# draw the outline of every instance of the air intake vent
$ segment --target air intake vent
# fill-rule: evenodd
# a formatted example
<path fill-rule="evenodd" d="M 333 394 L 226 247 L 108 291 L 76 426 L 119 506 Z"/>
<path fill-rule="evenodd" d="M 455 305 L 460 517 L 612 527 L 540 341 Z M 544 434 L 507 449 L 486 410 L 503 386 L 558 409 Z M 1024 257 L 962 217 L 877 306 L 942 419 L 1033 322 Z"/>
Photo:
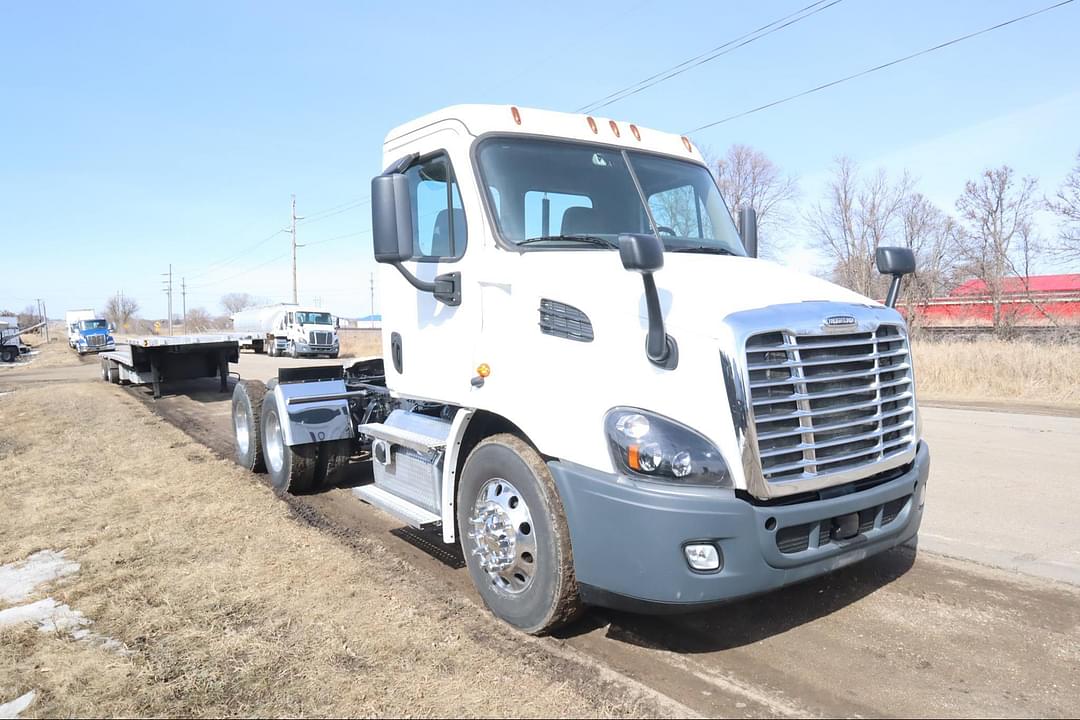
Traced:
<path fill-rule="evenodd" d="M 591 342 L 594 338 L 593 328 L 591 322 L 586 314 L 573 306 L 547 299 L 541 299 L 539 310 L 540 320 L 539 325 L 542 333 L 562 338 L 583 342 Z"/>

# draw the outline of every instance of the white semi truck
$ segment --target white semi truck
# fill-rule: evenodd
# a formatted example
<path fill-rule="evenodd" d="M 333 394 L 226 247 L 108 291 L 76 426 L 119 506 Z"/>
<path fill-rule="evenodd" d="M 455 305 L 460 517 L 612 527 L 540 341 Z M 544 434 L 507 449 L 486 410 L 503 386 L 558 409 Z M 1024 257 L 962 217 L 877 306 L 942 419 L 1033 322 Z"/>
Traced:
<path fill-rule="evenodd" d="M 885 304 L 757 257 L 754 211 L 740 212 L 740 235 L 700 154 L 689 139 L 607 119 L 505 106 L 454 106 L 393 129 L 383 142 L 384 172 L 372 181 L 373 243 L 380 274 L 384 358 L 341 366 L 283 369 L 272 383 L 241 380 L 232 399 L 238 463 L 254 471 L 266 470 L 279 492 L 303 492 L 334 476 L 348 459 L 371 464 L 372 482 L 354 489 L 357 495 L 410 525 L 438 528 L 444 543 L 460 544 L 471 578 L 491 612 L 522 631 L 540 634 L 568 621 L 588 604 L 660 612 L 697 608 L 774 589 L 842 567 L 916 538 L 923 512 L 930 457 L 921 434 L 906 323 L 893 307 L 902 275 L 915 271 L 910 250 L 882 247 L 876 262 L 893 281 Z"/>
<path fill-rule="evenodd" d="M 324 309 L 293 304 L 277 304 L 243 310 L 232 315 L 233 331 L 230 335 L 237 338 L 243 347 L 249 347 L 255 352 L 266 352 L 273 356 L 288 355 L 292 357 L 313 356 L 339 357 L 339 339 L 334 316 Z"/>

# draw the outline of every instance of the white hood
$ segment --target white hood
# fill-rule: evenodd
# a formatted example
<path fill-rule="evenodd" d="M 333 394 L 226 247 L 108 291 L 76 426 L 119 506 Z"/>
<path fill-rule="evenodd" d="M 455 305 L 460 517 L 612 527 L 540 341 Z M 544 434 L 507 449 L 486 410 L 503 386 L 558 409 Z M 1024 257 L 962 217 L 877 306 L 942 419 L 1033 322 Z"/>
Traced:
<path fill-rule="evenodd" d="M 825 301 L 873 306 L 882 304 L 829 282 L 765 260 L 730 256 L 684 253 L 664 253 L 665 266 L 654 274 L 667 326 L 671 329 L 713 336 L 717 336 L 723 318 L 735 312 L 780 304 L 810 301 Z M 531 285 L 542 295 L 579 308 L 595 319 L 615 313 L 622 314 L 636 304 L 641 318 L 646 318 L 642 280 L 639 274 L 623 269 L 617 252 L 601 251 L 544 252 L 527 252 L 518 258 L 518 287 Z"/>

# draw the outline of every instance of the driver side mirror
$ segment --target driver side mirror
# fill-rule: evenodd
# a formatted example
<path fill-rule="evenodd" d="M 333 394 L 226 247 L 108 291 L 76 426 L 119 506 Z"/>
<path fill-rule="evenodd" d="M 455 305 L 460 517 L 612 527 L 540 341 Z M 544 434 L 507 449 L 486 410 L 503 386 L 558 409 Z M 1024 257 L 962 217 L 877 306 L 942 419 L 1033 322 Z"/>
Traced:
<path fill-rule="evenodd" d="M 664 266 L 664 247 L 659 238 L 654 235 L 636 234 L 623 234 L 618 237 L 619 254 L 624 268 L 642 275 L 648 320 L 648 332 L 646 340 L 646 354 L 650 362 L 663 369 L 674 370 L 678 363 L 678 349 L 674 339 L 666 333 L 661 307 L 653 273 Z"/>
<path fill-rule="evenodd" d="M 738 220 L 739 226 L 738 230 L 744 246 L 749 256 L 754 258 L 758 258 L 757 217 L 756 210 L 752 207 L 742 207 L 739 212 L 739 216 Z"/>
<path fill-rule="evenodd" d="M 410 259 L 413 253 L 413 229 L 408 180 L 403 174 L 381 175 L 373 178 L 371 185 L 372 231 L 375 260 L 381 263 L 398 263 Z"/>

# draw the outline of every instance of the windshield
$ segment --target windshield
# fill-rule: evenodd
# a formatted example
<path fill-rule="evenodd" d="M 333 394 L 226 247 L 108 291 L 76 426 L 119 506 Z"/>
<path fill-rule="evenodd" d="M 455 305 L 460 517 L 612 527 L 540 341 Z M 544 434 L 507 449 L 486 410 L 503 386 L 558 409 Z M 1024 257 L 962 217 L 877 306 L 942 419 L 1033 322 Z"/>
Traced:
<path fill-rule="evenodd" d="M 106 320 L 100 319 L 92 320 L 81 321 L 82 330 L 107 329 L 108 324 Z"/>
<path fill-rule="evenodd" d="M 295 315 L 297 323 L 302 324 L 314 324 L 327 325 L 332 324 L 331 314 L 323 312 L 296 312 Z"/>
<path fill-rule="evenodd" d="M 653 233 L 635 184 L 630 168 L 638 178 L 665 249 L 745 255 L 731 217 L 708 170 L 699 164 L 645 153 L 570 141 L 499 137 L 483 141 L 478 152 L 479 169 L 499 232 L 504 240 L 515 245 L 596 248 L 615 247 L 619 233 Z"/>

